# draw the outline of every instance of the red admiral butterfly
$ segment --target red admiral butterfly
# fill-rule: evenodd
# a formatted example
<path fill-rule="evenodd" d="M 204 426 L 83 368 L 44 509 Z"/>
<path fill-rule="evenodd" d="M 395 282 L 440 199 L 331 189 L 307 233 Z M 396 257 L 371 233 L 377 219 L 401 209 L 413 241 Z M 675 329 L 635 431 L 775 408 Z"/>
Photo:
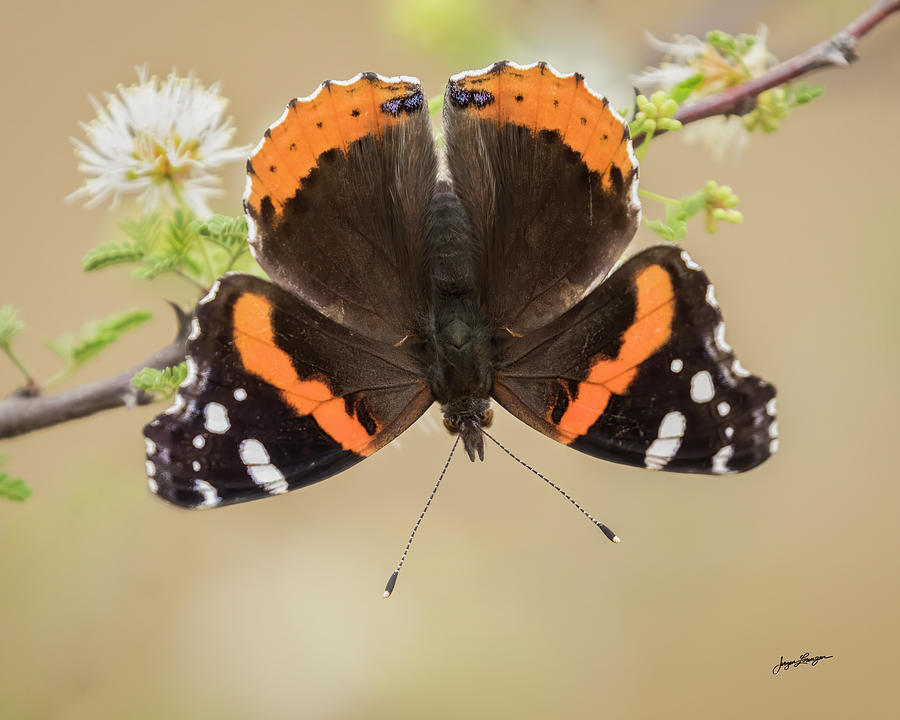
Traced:
<path fill-rule="evenodd" d="M 724 327 L 712 286 L 699 266 L 675 246 L 652 247 L 634 256 L 604 280 L 629 243 L 639 223 L 638 172 L 626 123 L 576 74 L 561 76 L 543 62 L 524 67 L 505 62 L 450 78 L 443 104 L 447 170 L 440 167 L 425 99 L 417 80 L 364 73 L 346 82 L 325 82 L 308 98 L 292 100 L 249 159 L 245 205 L 253 253 L 274 282 L 236 273 L 221 278 L 196 308 L 187 359 L 189 374 L 171 407 L 145 427 L 150 488 L 182 507 L 211 507 L 282 493 L 341 472 L 390 442 L 437 400 L 449 431 L 459 434 L 470 459 L 483 458 L 483 430 L 491 421 L 491 397 L 524 422 L 563 444 L 604 459 L 659 470 L 708 473 L 742 472 L 762 462 L 775 450 L 774 388 L 743 369 L 724 338 Z"/>

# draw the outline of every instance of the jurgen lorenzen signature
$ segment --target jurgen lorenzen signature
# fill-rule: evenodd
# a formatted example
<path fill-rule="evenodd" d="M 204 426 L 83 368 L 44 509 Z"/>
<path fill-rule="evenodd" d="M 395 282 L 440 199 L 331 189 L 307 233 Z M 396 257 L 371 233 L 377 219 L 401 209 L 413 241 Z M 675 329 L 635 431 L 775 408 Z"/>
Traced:
<path fill-rule="evenodd" d="M 810 653 L 803 653 L 798 660 L 785 660 L 783 656 L 782 656 L 780 661 L 772 670 L 773 675 L 777 675 L 782 668 L 787 670 L 793 667 L 797 667 L 801 665 L 808 664 L 815 666 L 820 660 L 832 658 L 834 656 L 825 656 L 823 655 L 810 657 Z"/>

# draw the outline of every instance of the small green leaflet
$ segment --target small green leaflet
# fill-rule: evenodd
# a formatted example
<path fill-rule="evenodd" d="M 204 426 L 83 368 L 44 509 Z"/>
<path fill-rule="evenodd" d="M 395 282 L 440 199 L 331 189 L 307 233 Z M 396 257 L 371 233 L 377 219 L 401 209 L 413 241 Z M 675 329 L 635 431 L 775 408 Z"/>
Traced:
<path fill-rule="evenodd" d="M 0 346 L 8 347 L 11 342 L 24 328 L 24 323 L 17 308 L 11 305 L 0 306 Z"/>
<path fill-rule="evenodd" d="M 28 498 L 33 492 L 24 482 L 21 478 L 11 478 L 7 472 L 0 470 L 0 497 L 13 501 L 21 502 Z M 6 462 L 6 456 L 0 455 L 0 467 Z"/>
<path fill-rule="evenodd" d="M 148 321 L 153 316 L 151 311 L 134 309 L 114 314 L 103 319 L 89 322 L 82 327 L 80 339 L 70 332 L 54 340 L 47 341 L 46 345 L 65 362 L 67 372 L 78 367 L 120 338 L 126 332 Z"/>
<path fill-rule="evenodd" d="M 162 399 L 170 397 L 187 377 L 187 364 L 183 362 L 178 365 L 159 370 L 152 368 L 146 367 L 139 371 L 131 380 L 132 386 L 147 392 L 160 394 Z"/>

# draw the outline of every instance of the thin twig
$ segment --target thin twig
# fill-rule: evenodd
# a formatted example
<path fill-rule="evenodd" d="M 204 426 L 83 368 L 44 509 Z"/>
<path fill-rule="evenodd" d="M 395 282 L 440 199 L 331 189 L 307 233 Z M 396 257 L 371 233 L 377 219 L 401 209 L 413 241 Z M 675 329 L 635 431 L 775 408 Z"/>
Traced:
<path fill-rule="evenodd" d="M 16 436 L 116 407 L 148 404 L 154 400 L 154 396 L 131 385 L 131 379 L 140 369 L 147 367 L 162 369 L 179 363 L 184 360 L 189 316 L 176 307 L 179 323 L 179 332 L 174 341 L 131 369 L 108 378 L 87 383 L 73 389 L 50 396 L 33 396 L 21 390 L 0 402 L 0 439 Z"/>
<path fill-rule="evenodd" d="M 892 13 L 900 11 L 900 0 L 879 0 L 832 37 L 789 59 L 780 63 L 761 75 L 716 94 L 685 105 L 676 113 L 675 118 L 685 124 L 718 115 L 744 114 L 754 109 L 756 97 L 762 92 L 819 69 L 827 67 L 845 67 L 858 58 L 858 48 L 859 40 Z M 642 133 L 634 137 L 633 144 L 636 148 L 644 143 L 646 136 Z M 657 130 L 655 137 L 662 135 L 666 130 Z"/>

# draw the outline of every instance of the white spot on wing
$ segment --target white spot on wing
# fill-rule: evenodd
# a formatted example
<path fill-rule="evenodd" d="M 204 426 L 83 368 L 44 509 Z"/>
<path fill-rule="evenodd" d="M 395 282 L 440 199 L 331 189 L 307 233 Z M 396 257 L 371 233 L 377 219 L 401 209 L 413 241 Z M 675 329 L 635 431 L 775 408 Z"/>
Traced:
<path fill-rule="evenodd" d="M 742 366 L 739 360 L 735 358 L 732 364 L 732 371 L 736 376 L 741 377 L 748 377 L 751 373 Z"/>
<path fill-rule="evenodd" d="M 158 494 L 158 484 L 154 477 L 148 475 L 147 481 L 149 490 L 154 494 Z"/>
<path fill-rule="evenodd" d="M 148 460 L 145 463 L 146 471 L 146 475 L 150 478 L 154 477 L 156 473 L 156 466 L 152 461 Z"/>
<path fill-rule="evenodd" d="M 712 283 L 707 286 L 706 293 L 706 302 L 714 308 L 718 308 L 719 304 L 715 296 L 715 291 L 714 287 Z"/>
<path fill-rule="evenodd" d="M 267 492 L 271 494 L 280 494 L 286 492 L 288 488 L 287 483 L 283 475 L 274 465 L 268 464 L 262 465 L 249 465 L 247 469 L 251 477 L 255 483 Z"/>
<path fill-rule="evenodd" d="M 771 416 L 776 416 L 776 398 L 772 398 L 766 405 L 766 409 L 767 413 Z"/>
<path fill-rule="evenodd" d="M 197 364 L 191 356 L 187 356 L 185 360 L 187 371 L 186 379 L 178 386 L 183 388 L 188 387 L 196 381 L 198 376 L 198 371 Z"/>
<path fill-rule="evenodd" d="M 224 433 L 231 427 L 226 408 L 218 402 L 210 402 L 204 408 L 204 425 L 205 429 L 213 433 L 220 434 Z"/>
<path fill-rule="evenodd" d="M 688 268 L 693 270 L 702 271 L 702 267 L 694 261 L 691 257 L 684 249 L 681 253 L 681 258 L 682 260 Z"/>
<path fill-rule="evenodd" d="M 202 495 L 203 500 L 196 506 L 200 508 L 216 506 L 221 500 L 216 490 L 210 483 L 201 479 L 194 479 L 193 484 L 193 489 Z"/>
<path fill-rule="evenodd" d="M 200 462 L 196 460 L 192 462 L 192 467 L 194 471 L 195 472 L 199 472 L 201 468 L 201 466 Z"/>
<path fill-rule="evenodd" d="M 717 346 L 723 353 L 728 353 L 732 352 L 732 348 L 725 339 L 725 322 L 720 322 L 717 326 L 715 332 L 714 339 Z"/>
<path fill-rule="evenodd" d="M 692 400 L 697 403 L 704 403 L 713 399 L 714 395 L 714 389 L 712 377 L 709 372 L 704 370 L 696 373 L 691 379 L 691 383 L 690 392 Z"/>
<path fill-rule="evenodd" d="M 257 240 L 258 232 L 258 228 L 254 219 L 247 213 L 245 215 L 248 227 L 248 242 L 250 245 L 251 253 L 255 252 L 252 244 Z M 246 202 L 249 198 L 252 180 L 248 173 L 247 180 L 247 187 L 245 191 L 244 201 Z"/>
<path fill-rule="evenodd" d="M 179 413 L 185 406 L 186 404 L 185 398 L 180 394 L 176 394 L 172 405 L 163 412 L 170 415 Z"/>
<path fill-rule="evenodd" d="M 658 433 L 658 438 L 683 438 L 686 428 L 686 419 L 684 415 L 677 411 L 673 411 L 666 414 L 661 422 Z"/>
<path fill-rule="evenodd" d="M 362 73 L 358 73 L 347 80 L 332 80 L 331 83 L 332 85 L 345 86 L 350 85 L 355 83 L 362 79 Z"/>
<path fill-rule="evenodd" d="M 205 438 L 201 435 L 198 435 L 193 438 L 192 443 L 195 448 L 201 449 L 205 446 L 206 442 Z"/>
<path fill-rule="evenodd" d="M 199 323 L 196 317 L 193 317 L 191 321 L 191 331 L 188 337 L 189 340 L 196 340 L 200 336 L 201 330 Z"/>
<path fill-rule="evenodd" d="M 773 421 L 769 426 L 768 430 L 768 434 L 770 438 L 774 439 L 778 437 L 778 425 L 777 421 Z"/>
<path fill-rule="evenodd" d="M 268 464 L 270 460 L 269 454 L 262 443 L 255 439 L 245 439 L 240 444 L 239 453 L 242 461 L 247 465 L 261 465 Z"/>
<path fill-rule="evenodd" d="M 665 415 L 660 424 L 657 437 L 648 448 L 645 454 L 645 466 L 649 469 L 662 469 L 674 456 L 680 447 L 686 428 L 686 418 L 681 412 L 671 411 Z"/>
<path fill-rule="evenodd" d="M 239 454 L 255 484 L 271 494 L 278 494 L 286 492 L 288 488 L 286 480 L 280 470 L 270 463 L 270 457 L 264 445 L 257 439 L 250 438 L 242 441 L 239 447 Z"/>
<path fill-rule="evenodd" d="M 155 454 L 157 448 L 154 442 L 148 438 L 145 438 L 145 444 L 146 454 L 149 456 Z"/>
<path fill-rule="evenodd" d="M 674 373 L 678 373 L 682 370 L 684 365 L 682 360 L 680 358 L 676 358 L 671 361 L 670 366 L 670 370 Z"/>
<path fill-rule="evenodd" d="M 734 448 L 732 445 L 728 445 L 721 448 L 712 458 L 712 472 L 718 474 L 724 474 L 730 472 L 727 464 L 734 453 Z"/>
<path fill-rule="evenodd" d="M 717 406 L 717 411 L 721 417 L 727 416 L 730 411 L 731 407 L 729 403 L 725 401 L 720 401 Z"/>
<path fill-rule="evenodd" d="M 774 453 L 777 452 L 779 445 L 779 440 L 776 438 L 770 440 L 769 449 L 770 453 Z"/>
<path fill-rule="evenodd" d="M 733 437 L 734 433 L 734 428 L 730 426 L 729 426 L 725 428 L 725 434 L 726 438 L 730 439 Z"/>
<path fill-rule="evenodd" d="M 247 397 L 247 393 L 245 389 L 241 388 L 236 388 L 233 393 L 234 398 L 238 401 L 244 401 Z"/>
<path fill-rule="evenodd" d="M 455 74 L 450 77 L 450 82 L 459 82 L 470 76 L 476 76 L 484 74 L 490 71 L 493 65 L 490 65 L 480 69 L 464 71 Z M 514 63 L 509 64 L 518 67 Z"/>
<path fill-rule="evenodd" d="M 212 286 L 209 291 L 199 302 L 199 304 L 206 304 L 210 302 L 215 298 L 220 286 L 220 280 L 216 280 Z"/>

